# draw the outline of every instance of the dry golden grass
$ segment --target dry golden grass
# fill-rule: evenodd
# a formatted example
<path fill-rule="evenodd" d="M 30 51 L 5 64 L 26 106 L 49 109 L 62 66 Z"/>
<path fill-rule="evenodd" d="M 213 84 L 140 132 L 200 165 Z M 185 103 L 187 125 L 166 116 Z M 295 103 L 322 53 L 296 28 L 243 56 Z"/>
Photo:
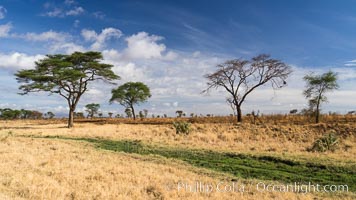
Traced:
<path fill-rule="evenodd" d="M 49 139 L 39 139 L 10 137 L 0 143 L 1 162 L 0 181 L 0 199 L 7 199 L 183 199 L 289 199 L 313 199 L 312 194 L 278 193 L 262 193 L 255 191 L 247 193 L 223 193 L 213 192 L 209 194 L 179 191 L 175 188 L 178 181 L 193 181 L 197 180 L 208 183 L 216 183 L 225 178 L 220 175 L 212 176 L 203 171 L 195 170 L 182 163 L 177 163 L 162 159 L 146 158 L 136 155 L 130 155 L 123 153 L 115 153 L 104 151 L 99 151 L 84 143 Z"/>
<path fill-rule="evenodd" d="M 142 140 L 143 142 L 161 145 L 170 145 L 193 148 L 203 148 L 207 149 L 249 153 L 256 154 L 270 154 L 283 156 L 300 157 L 307 157 L 325 159 L 334 159 L 342 161 L 349 160 L 356 162 L 356 124 L 344 124 L 334 125 L 330 124 L 308 125 L 256 125 L 247 123 L 236 125 L 223 123 L 221 124 L 193 124 L 192 131 L 188 136 L 176 134 L 171 124 L 159 125 L 129 124 L 106 124 L 100 125 L 89 123 L 84 123 L 76 124 L 74 129 L 69 129 L 65 128 L 65 124 L 47 124 L 39 125 L 35 122 L 31 121 L 16 122 L 10 121 L 0 123 L 3 128 L 2 132 L 12 132 L 18 135 L 42 135 L 80 137 L 84 137 L 101 138 L 119 140 L 123 139 L 136 140 Z M 307 152 L 307 148 L 312 146 L 313 142 L 324 134 L 333 131 L 339 134 L 341 138 L 339 149 L 334 152 L 320 153 Z"/>
<path fill-rule="evenodd" d="M 194 148 L 198 148 L 259 154 L 272 154 L 300 159 L 306 157 L 310 159 L 320 159 L 326 162 L 343 165 L 356 163 L 356 139 L 355 125 L 349 124 L 344 124 L 337 127 L 337 131 L 342 132 L 342 142 L 339 149 L 332 153 L 307 153 L 306 148 L 311 146 L 312 142 L 333 127 L 324 124 L 318 125 L 264 125 L 242 124 L 238 125 L 226 124 L 194 124 L 192 133 L 187 136 L 177 135 L 171 125 L 111 124 L 98 125 L 87 123 L 76 124 L 74 129 L 66 129 L 64 123 L 51 124 L 41 121 L 0 121 L 0 199 L 209 199 L 313 199 L 326 198 L 315 194 L 273 193 L 252 191 L 243 193 L 221 193 L 213 192 L 208 194 L 177 191 L 176 186 L 179 181 L 197 181 L 215 183 L 227 179 L 230 175 L 214 173 L 208 170 L 197 169 L 181 162 L 169 160 L 159 157 L 143 156 L 99 150 L 87 143 L 83 142 L 54 139 L 28 138 L 20 135 L 55 135 L 77 137 L 141 140 L 146 143 Z M 347 196 L 343 199 L 351 199 L 355 196 Z"/>

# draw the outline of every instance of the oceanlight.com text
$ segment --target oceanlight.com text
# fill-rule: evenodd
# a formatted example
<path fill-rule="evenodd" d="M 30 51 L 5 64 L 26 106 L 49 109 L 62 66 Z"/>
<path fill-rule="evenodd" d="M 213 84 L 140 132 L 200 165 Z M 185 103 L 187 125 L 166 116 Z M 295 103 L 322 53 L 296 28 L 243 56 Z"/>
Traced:
<path fill-rule="evenodd" d="M 215 192 L 222 192 L 226 193 L 233 192 L 238 193 L 236 192 L 242 193 L 250 191 L 265 192 L 289 192 L 305 194 L 308 193 L 315 193 L 322 192 L 326 193 L 347 192 L 349 191 L 348 185 L 343 185 L 327 184 L 323 185 L 315 183 L 302 183 L 296 182 L 288 184 L 258 182 L 258 183 L 245 184 L 236 182 L 222 182 L 210 183 L 199 181 L 188 181 L 186 182 L 178 182 L 177 187 L 178 192 L 208 193 Z"/>

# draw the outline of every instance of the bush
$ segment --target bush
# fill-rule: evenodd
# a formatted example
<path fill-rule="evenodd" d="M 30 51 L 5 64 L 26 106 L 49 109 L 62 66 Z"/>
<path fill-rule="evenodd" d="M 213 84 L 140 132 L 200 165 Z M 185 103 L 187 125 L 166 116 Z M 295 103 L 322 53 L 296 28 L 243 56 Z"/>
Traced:
<path fill-rule="evenodd" d="M 190 130 L 190 128 L 191 124 L 187 122 L 183 121 L 179 122 L 173 122 L 173 125 L 176 130 L 176 134 L 180 134 L 181 133 L 185 134 L 189 134 Z"/>
<path fill-rule="evenodd" d="M 313 151 L 323 152 L 328 151 L 334 151 L 336 148 L 339 142 L 339 140 L 335 134 L 334 133 L 330 133 L 318 139 L 314 142 L 312 147 L 308 150 Z"/>

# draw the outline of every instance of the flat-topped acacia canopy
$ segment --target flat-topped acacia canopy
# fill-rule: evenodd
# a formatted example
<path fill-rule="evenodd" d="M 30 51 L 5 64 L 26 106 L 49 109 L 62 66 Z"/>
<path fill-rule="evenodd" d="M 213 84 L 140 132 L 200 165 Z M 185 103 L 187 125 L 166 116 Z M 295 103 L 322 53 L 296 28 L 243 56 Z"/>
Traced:
<path fill-rule="evenodd" d="M 23 84 L 18 88 L 24 92 L 19 94 L 27 94 L 31 92 L 38 92 L 43 91 L 58 94 L 66 99 L 69 107 L 68 128 L 73 127 L 73 120 L 74 112 L 81 96 L 87 91 L 89 82 L 96 80 L 102 80 L 111 84 L 113 80 L 121 79 L 112 70 L 113 65 L 103 63 L 99 62 L 103 59 L 101 52 L 94 52 L 90 51 L 88 52 L 75 52 L 69 55 L 58 54 L 52 55 L 47 55 L 45 58 L 35 62 L 35 69 L 23 70 L 19 70 L 15 75 L 18 82 Z"/>

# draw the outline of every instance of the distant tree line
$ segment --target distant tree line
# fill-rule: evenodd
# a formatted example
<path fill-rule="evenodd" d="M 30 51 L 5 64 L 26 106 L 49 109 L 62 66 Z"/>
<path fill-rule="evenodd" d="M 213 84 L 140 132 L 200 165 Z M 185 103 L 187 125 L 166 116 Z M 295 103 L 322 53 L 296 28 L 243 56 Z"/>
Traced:
<path fill-rule="evenodd" d="M 52 112 L 48 112 L 44 114 L 38 111 L 34 110 L 27 110 L 23 109 L 19 110 L 7 108 L 2 108 L 4 109 L 0 109 L 0 119 L 7 119 L 5 120 L 14 119 L 41 119 L 45 116 L 47 118 L 52 118 L 55 116 Z"/>

